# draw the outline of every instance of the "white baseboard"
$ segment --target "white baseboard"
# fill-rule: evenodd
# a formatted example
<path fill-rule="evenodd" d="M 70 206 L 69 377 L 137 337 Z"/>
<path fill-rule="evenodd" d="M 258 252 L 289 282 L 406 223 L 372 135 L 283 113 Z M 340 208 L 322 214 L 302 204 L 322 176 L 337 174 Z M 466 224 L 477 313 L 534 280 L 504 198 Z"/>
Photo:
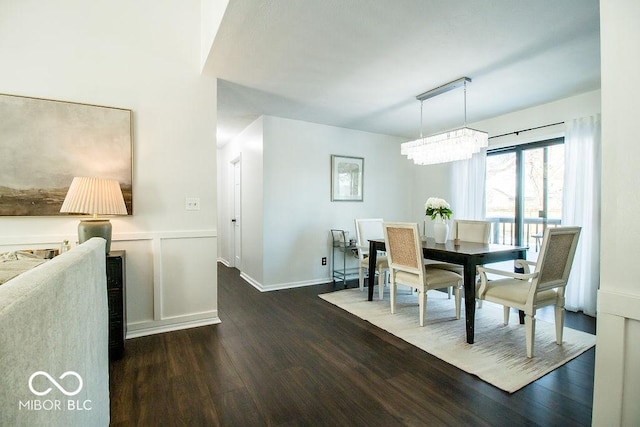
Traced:
<path fill-rule="evenodd" d="M 188 320 L 186 319 L 181 321 L 177 318 L 166 319 L 159 321 L 153 321 L 136 323 L 127 325 L 127 330 L 126 339 L 134 338 L 156 334 L 210 325 L 222 323 L 216 312 L 216 316 L 213 316 Z"/>
<path fill-rule="evenodd" d="M 269 285 L 264 285 L 243 272 L 241 272 L 240 277 L 261 292 L 265 292 L 309 286 L 324 284 L 332 282 L 331 278 L 312 279 L 312 280 L 296 282 L 291 282 Z"/>

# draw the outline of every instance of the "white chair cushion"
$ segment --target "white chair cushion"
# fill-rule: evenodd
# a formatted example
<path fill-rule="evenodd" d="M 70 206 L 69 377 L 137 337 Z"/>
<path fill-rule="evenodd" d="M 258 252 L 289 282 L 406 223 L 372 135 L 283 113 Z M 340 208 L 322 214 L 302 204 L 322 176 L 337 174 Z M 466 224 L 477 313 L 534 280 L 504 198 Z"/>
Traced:
<path fill-rule="evenodd" d="M 453 285 L 457 283 L 463 279 L 461 275 L 447 270 L 433 269 L 435 270 L 428 270 L 426 273 L 426 279 L 427 287 L 431 289 L 434 288 L 441 287 L 442 285 L 447 286 Z"/>
<path fill-rule="evenodd" d="M 426 285 L 427 289 L 435 289 L 439 287 L 451 286 L 462 280 L 462 276 L 447 270 L 434 270 L 426 272 Z M 408 285 L 417 288 L 421 288 L 422 284 L 418 275 L 416 274 L 403 271 L 397 271 L 395 278 L 396 283 Z"/>
<path fill-rule="evenodd" d="M 376 258 L 376 269 L 383 268 L 388 268 L 388 260 L 387 256 L 379 255 Z M 369 260 L 368 256 L 367 256 L 360 261 L 361 266 L 364 267 L 368 267 L 369 265 Z"/>
<path fill-rule="evenodd" d="M 488 297 L 492 300 L 501 300 L 519 304 L 519 306 L 524 306 L 527 300 L 531 285 L 530 281 L 526 281 L 515 279 L 501 279 L 488 282 L 484 298 Z M 558 295 L 555 289 L 539 292 L 536 301 L 536 306 L 541 306 L 553 304 L 557 299 Z M 515 304 L 511 306 L 517 307 Z"/>
<path fill-rule="evenodd" d="M 396 284 L 402 284 L 417 288 L 423 287 L 422 286 L 419 276 L 416 274 L 403 271 L 397 271 L 395 276 L 395 280 Z"/>
<path fill-rule="evenodd" d="M 445 263 L 437 262 L 432 262 L 430 263 L 425 263 L 426 267 L 429 272 L 433 271 L 433 269 L 439 269 L 448 270 L 456 273 L 462 275 L 464 270 L 463 266 L 456 264 Z"/>

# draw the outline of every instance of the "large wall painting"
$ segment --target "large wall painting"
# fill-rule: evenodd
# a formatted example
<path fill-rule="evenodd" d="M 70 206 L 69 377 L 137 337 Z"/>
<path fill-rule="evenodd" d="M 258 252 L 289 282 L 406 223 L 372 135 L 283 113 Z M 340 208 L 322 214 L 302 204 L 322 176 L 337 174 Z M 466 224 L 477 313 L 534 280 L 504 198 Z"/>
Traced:
<path fill-rule="evenodd" d="M 87 176 L 117 179 L 121 186 L 129 216 L 132 212 L 132 111 L 126 109 L 0 94 L 0 216 L 42 216 L 63 215 L 59 211 L 74 176 Z"/>

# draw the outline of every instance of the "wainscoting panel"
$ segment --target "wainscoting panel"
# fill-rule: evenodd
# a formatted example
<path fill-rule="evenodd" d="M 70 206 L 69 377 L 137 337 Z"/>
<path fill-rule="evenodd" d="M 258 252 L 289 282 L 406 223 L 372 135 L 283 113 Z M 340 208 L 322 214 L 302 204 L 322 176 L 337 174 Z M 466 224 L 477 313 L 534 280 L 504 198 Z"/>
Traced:
<path fill-rule="evenodd" d="M 217 299 L 215 286 L 217 274 L 216 258 L 215 254 L 216 242 L 215 238 L 207 237 L 185 239 L 177 238 L 163 239 L 161 243 L 162 263 L 162 303 L 160 308 L 162 319 L 175 318 L 196 313 L 213 312 L 217 307 Z"/>
<path fill-rule="evenodd" d="M 636 295 L 621 294 L 614 292 L 601 290 L 598 295 L 597 339 L 596 346 L 593 418 L 593 426 L 608 425 L 640 425 L 640 411 L 637 404 L 637 397 L 640 392 L 640 368 L 637 362 L 638 353 L 640 349 L 640 297 Z"/>
<path fill-rule="evenodd" d="M 126 250 L 126 295 L 127 317 L 127 338 L 135 337 L 205 325 L 219 323 L 217 303 L 217 230 L 186 230 L 184 231 L 115 233 L 112 238 L 112 250 Z M 59 248 L 62 241 L 67 240 L 75 246 L 77 235 L 38 235 L 0 239 L 0 252 L 25 249 Z"/>

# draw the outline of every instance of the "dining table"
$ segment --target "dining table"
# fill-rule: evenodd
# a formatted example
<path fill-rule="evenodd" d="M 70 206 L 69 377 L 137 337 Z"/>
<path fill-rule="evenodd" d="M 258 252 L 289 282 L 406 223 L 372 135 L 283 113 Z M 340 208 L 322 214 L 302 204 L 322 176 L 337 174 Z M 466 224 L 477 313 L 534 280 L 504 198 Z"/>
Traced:
<path fill-rule="evenodd" d="M 461 265 L 463 269 L 463 275 L 465 306 L 466 338 L 467 343 L 474 344 L 474 334 L 476 299 L 476 266 L 492 263 L 526 258 L 528 246 L 516 245 L 492 244 L 449 240 L 442 244 L 438 243 L 432 238 L 424 238 L 422 242 L 423 255 L 425 259 Z M 386 248 L 384 239 L 370 239 L 369 244 L 369 272 L 376 272 L 377 251 L 385 252 Z M 368 300 L 372 301 L 375 282 L 375 274 L 369 274 L 368 281 Z"/>

